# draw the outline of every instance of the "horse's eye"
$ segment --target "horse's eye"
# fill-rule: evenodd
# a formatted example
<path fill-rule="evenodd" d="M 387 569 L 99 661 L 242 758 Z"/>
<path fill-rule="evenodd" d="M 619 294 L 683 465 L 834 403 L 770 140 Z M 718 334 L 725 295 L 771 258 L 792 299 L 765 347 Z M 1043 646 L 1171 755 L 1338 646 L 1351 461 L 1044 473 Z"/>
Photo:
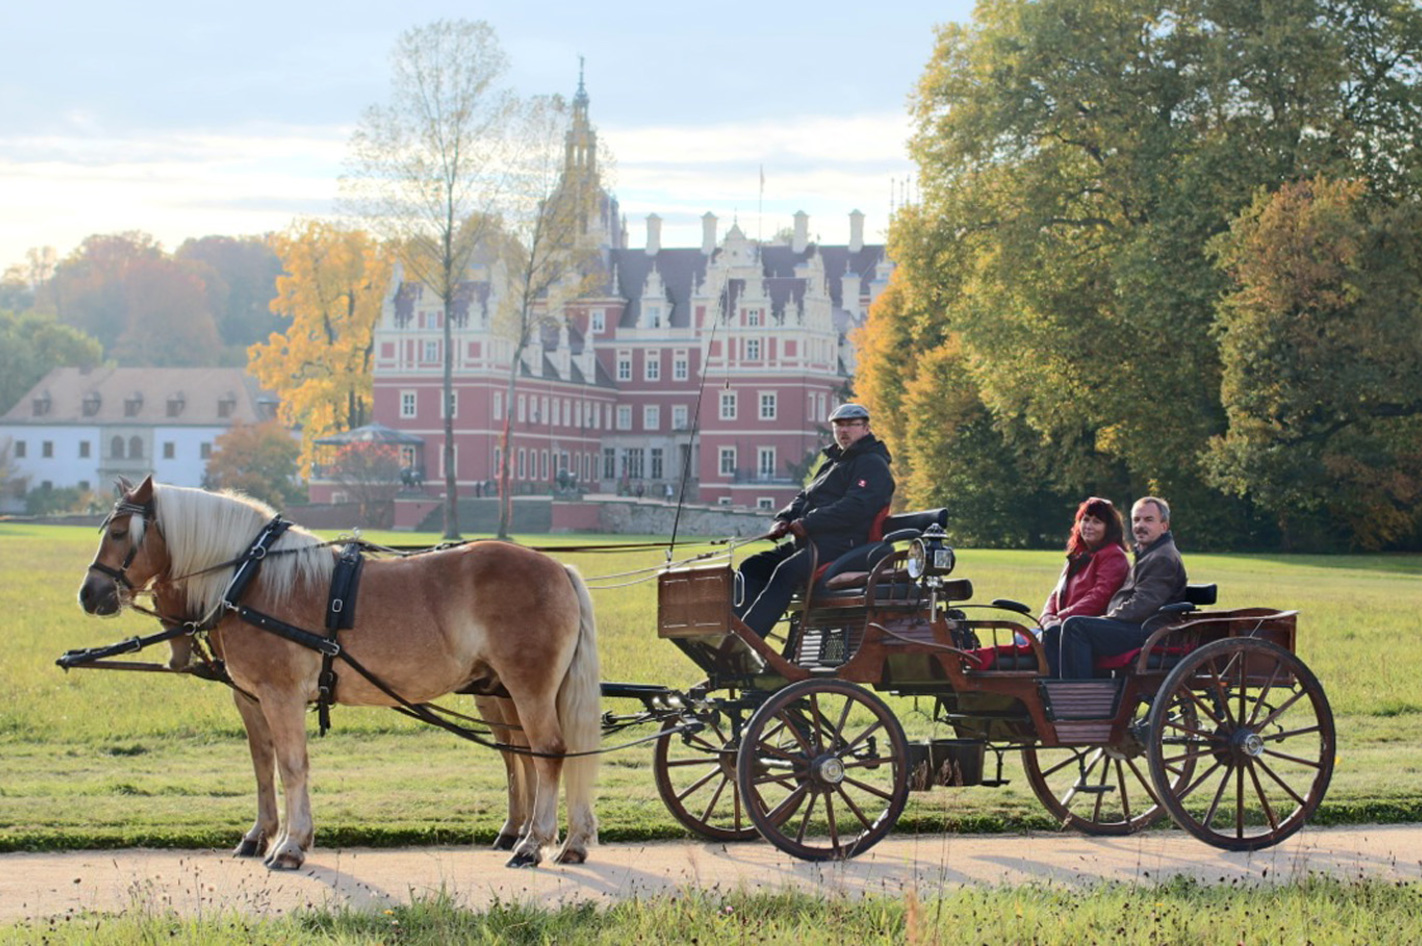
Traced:
<path fill-rule="evenodd" d="M 127 537 L 129 531 L 125 529 L 115 529 L 110 534 L 110 538 L 115 541 L 121 540 Z"/>

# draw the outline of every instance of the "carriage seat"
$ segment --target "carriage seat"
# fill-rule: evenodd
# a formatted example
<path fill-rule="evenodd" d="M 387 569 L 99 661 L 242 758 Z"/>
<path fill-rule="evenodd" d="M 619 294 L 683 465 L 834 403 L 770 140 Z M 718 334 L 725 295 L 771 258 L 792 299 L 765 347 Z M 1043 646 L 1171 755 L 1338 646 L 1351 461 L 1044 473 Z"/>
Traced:
<path fill-rule="evenodd" d="M 1187 585 L 1184 601 L 1167 605 L 1147 621 L 1147 625 L 1164 615 L 1177 615 L 1191 613 L 1201 606 L 1214 605 L 1217 600 L 1217 584 L 1211 583 Z M 1169 670 L 1194 648 L 1192 646 L 1173 646 L 1155 647 L 1147 660 L 1147 670 Z M 1134 664 L 1143 648 L 1136 648 L 1120 654 L 1096 658 L 1092 665 L 1096 671 L 1112 671 L 1126 668 Z"/>
<path fill-rule="evenodd" d="M 868 543 L 855 547 L 817 570 L 814 594 L 816 598 L 839 591 L 863 589 L 869 574 L 878 563 L 893 552 L 894 543 L 915 538 L 935 523 L 941 527 L 946 525 L 947 509 L 942 507 L 928 510 L 888 515 L 886 506 L 871 526 Z"/>

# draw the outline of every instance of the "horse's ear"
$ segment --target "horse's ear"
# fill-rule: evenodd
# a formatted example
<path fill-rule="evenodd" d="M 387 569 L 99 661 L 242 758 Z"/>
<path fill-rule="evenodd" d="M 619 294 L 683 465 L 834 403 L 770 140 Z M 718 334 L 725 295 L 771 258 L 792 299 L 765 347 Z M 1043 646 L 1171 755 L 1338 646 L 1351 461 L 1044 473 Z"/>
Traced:
<path fill-rule="evenodd" d="M 130 501 L 140 504 L 145 504 L 150 501 L 153 495 L 154 489 L 153 479 L 150 473 L 132 492 Z"/>

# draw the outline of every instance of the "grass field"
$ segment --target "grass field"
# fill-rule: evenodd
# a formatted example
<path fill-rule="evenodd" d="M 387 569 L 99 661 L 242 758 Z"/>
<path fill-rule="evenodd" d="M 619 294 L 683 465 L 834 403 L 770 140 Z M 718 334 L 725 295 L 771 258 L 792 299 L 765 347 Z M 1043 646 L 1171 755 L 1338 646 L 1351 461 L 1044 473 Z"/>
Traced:
<path fill-rule="evenodd" d="M 253 781 L 240 724 L 226 688 L 187 677 L 78 670 L 66 673 L 53 665 L 60 652 L 155 631 L 154 621 L 131 614 L 105 622 L 82 614 L 74 595 L 98 541 L 92 529 L 0 523 L 0 759 L 0 851 L 135 845 L 230 846 L 254 816 Z M 1320 678 L 1334 707 L 1340 748 L 1332 786 L 1317 819 L 1324 822 L 1422 820 L 1422 642 L 1415 631 L 1422 555 L 1307 557 L 1186 554 L 1192 580 L 1218 582 L 1221 607 L 1261 605 L 1300 610 L 1298 651 Z M 336 708 L 333 733 L 312 743 L 312 790 L 319 845 L 486 841 L 503 821 L 502 766 L 489 752 L 385 710 Z M 604 679 L 687 686 L 699 681 L 698 669 L 669 644 L 656 639 L 654 585 L 645 583 L 595 593 Z M 915 793 L 900 823 L 902 830 L 1050 827 L 1041 807 L 1009 759 L 1010 786 Z M 602 766 L 598 812 L 605 840 L 684 836 L 658 799 L 651 773 L 651 748 L 643 747 L 608 755 Z M 958 574 L 972 579 L 980 600 L 1007 596 L 1039 606 L 1061 565 L 1058 553 L 959 550 Z M 659 563 L 663 553 L 561 554 L 592 578 Z M 587 538 L 527 537 L 530 544 L 583 544 Z M 404 544 L 422 539 L 402 533 L 383 538 Z M 906 699 L 896 709 L 909 718 L 917 709 Z M 468 698 L 454 698 L 449 705 L 466 709 Z"/>
<path fill-rule="evenodd" d="M 452 943 L 505 944 L 753 943 L 757 946 L 827 942 L 859 944 L 1147 944 L 1247 943 L 1256 946 L 1326 943 L 1410 946 L 1422 939 L 1422 892 L 1414 885 L 1316 879 L 1284 887 L 1209 886 L 1177 880 L 1150 887 L 1112 885 L 1085 890 L 1058 887 L 962 888 L 932 897 L 823 898 L 806 894 L 745 894 L 723 891 L 689 891 L 684 895 L 629 900 L 604 909 L 585 903 L 554 910 L 506 903 L 478 912 L 459 909 L 446 897 L 437 896 L 386 911 L 306 911 L 280 919 L 259 920 L 233 915 L 186 920 L 138 905 L 121 917 L 77 915 L 0 927 L 0 942 L 122 946 L 158 943 L 244 946 L 255 943 L 440 945 Z"/>

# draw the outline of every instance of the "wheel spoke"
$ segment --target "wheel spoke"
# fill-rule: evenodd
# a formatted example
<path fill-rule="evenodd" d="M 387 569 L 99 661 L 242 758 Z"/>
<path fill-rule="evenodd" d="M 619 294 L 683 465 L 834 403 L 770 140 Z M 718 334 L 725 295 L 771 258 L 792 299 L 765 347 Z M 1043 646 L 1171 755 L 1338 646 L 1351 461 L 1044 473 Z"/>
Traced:
<path fill-rule="evenodd" d="M 1306 799 L 1301 796 L 1268 765 L 1261 760 L 1256 760 L 1259 768 L 1286 793 L 1294 800 L 1297 805 L 1302 806 L 1306 804 Z"/>
<path fill-rule="evenodd" d="M 1271 830 L 1277 831 L 1279 827 L 1279 820 L 1261 784 L 1255 766 L 1250 764 L 1249 769 L 1250 777 L 1255 793 L 1259 800 Z M 1243 806 L 1241 801 L 1241 819 Z M 1241 833 L 1243 830 L 1243 826 L 1241 821 Z"/>
<path fill-rule="evenodd" d="M 842 784 L 848 784 L 870 794 L 885 800 L 892 798 L 892 791 L 887 791 L 866 783 L 853 779 L 846 778 Z"/>
<path fill-rule="evenodd" d="M 1271 757 L 1284 761 L 1291 762 L 1311 768 L 1318 769 L 1322 765 L 1321 761 L 1313 760 L 1276 751 L 1267 749 L 1263 752 Z"/>
<path fill-rule="evenodd" d="M 859 822 L 864 830 L 870 829 L 873 825 L 872 820 L 866 816 L 859 806 L 854 801 L 843 788 L 843 786 L 839 786 L 836 791 L 841 797 L 846 807 L 852 812 Z"/>
<path fill-rule="evenodd" d="M 683 791 L 676 794 L 676 798 L 680 801 L 684 801 L 689 796 L 707 784 L 721 772 L 718 764 L 712 768 L 708 773 L 695 781 Z"/>
<path fill-rule="evenodd" d="M 704 822 L 710 822 L 717 805 L 721 798 L 727 783 L 724 777 L 721 782 L 715 788 L 709 801 L 702 811 L 700 819 Z"/>
<path fill-rule="evenodd" d="M 1273 724 L 1275 720 L 1290 708 L 1300 699 L 1307 695 L 1306 691 L 1301 689 L 1296 691 L 1281 705 L 1273 710 L 1268 717 L 1258 724 L 1258 728 L 1263 729 Z"/>
<path fill-rule="evenodd" d="M 1276 660 L 1272 671 L 1266 683 L 1259 689 L 1256 699 L 1254 710 L 1247 724 L 1256 730 L 1264 725 L 1257 722 L 1257 718 L 1261 709 L 1268 705 L 1268 698 L 1283 668 L 1283 662 Z"/>

